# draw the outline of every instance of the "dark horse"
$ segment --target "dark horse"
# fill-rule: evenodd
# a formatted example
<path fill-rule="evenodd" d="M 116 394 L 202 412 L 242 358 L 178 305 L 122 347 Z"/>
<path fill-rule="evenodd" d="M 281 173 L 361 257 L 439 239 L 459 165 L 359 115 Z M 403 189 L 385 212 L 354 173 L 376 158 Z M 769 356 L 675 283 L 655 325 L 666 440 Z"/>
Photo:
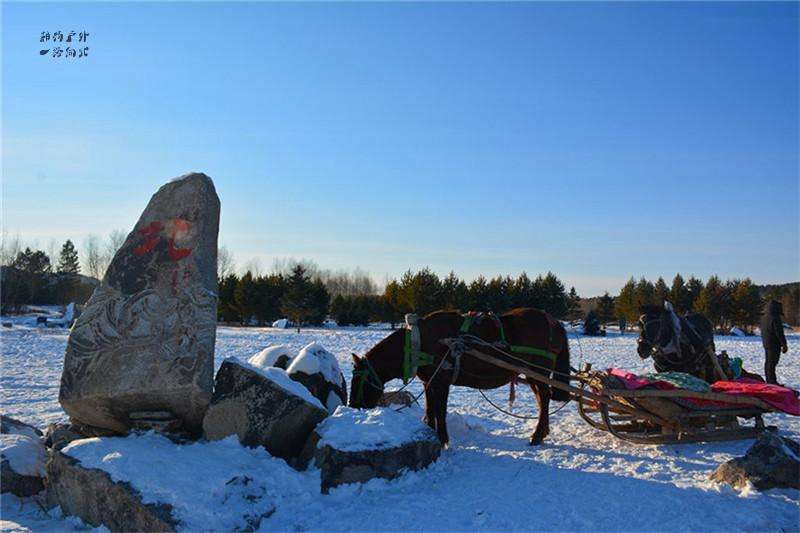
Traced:
<path fill-rule="evenodd" d="M 659 306 L 646 306 L 641 309 L 642 314 L 639 320 L 640 335 L 638 340 L 637 351 L 642 360 L 652 356 L 656 372 L 676 371 L 692 374 L 711 383 L 716 380 L 714 365 L 709 353 L 716 358 L 712 323 L 703 315 L 698 313 L 689 313 L 684 316 L 679 317 L 669 310 Z M 678 326 L 673 322 L 678 319 Z"/>
<path fill-rule="evenodd" d="M 446 423 L 448 397 L 451 384 L 480 389 L 494 389 L 509 383 L 517 377 L 514 373 L 467 355 L 462 356 L 460 367 L 453 384 L 453 370 L 442 367 L 434 377 L 435 370 L 447 353 L 447 348 L 439 340 L 458 337 L 465 317 L 454 311 L 436 311 L 418 320 L 422 351 L 434 356 L 433 364 L 418 367 L 418 375 L 425 385 L 425 421 L 437 434 L 443 446 L 449 441 Z M 405 331 L 401 329 L 392 333 L 367 352 L 363 358 L 354 354 L 354 370 L 351 388 L 350 407 L 374 407 L 382 396 L 384 384 L 403 375 Z M 555 370 L 561 373 L 554 376 L 557 381 L 567 382 L 570 369 L 568 340 L 563 326 L 543 312 L 535 309 L 519 308 L 503 314 L 500 318 L 507 342 L 511 345 L 528 346 L 548 351 L 556 355 Z M 549 402 L 551 398 L 558 401 L 569 401 L 569 393 L 537 382 L 530 385 L 538 401 L 539 413 L 537 426 L 530 440 L 530 444 L 539 444 L 549 433 Z M 469 333 L 491 343 L 501 340 L 501 329 L 495 321 L 486 319 L 475 323 Z M 529 354 L 515 354 L 520 358 L 537 366 L 552 368 L 553 362 L 544 356 Z M 543 369 L 542 374 L 552 374 Z"/>

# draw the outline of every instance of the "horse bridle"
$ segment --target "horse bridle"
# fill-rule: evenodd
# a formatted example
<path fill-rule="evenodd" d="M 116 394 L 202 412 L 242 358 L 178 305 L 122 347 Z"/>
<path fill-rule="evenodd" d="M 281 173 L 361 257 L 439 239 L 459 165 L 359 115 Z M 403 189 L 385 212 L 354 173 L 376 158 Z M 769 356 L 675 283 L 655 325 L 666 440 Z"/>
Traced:
<path fill-rule="evenodd" d="M 365 356 L 360 359 L 366 365 L 366 369 L 354 370 L 353 375 L 361 377 L 358 387 L 357 398 L 359 402 L 363 400 L 363 390 L 365 383 L 380 392 L 384 391 L 384 385 L 379 376 L 367 357 Z"/>

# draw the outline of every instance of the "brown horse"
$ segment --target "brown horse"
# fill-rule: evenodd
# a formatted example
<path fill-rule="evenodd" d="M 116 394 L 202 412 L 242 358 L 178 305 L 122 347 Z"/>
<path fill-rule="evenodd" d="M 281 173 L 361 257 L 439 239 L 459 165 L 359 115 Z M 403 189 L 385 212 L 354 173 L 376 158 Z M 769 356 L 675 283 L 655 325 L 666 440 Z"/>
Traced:
<path fill-rule="evenodd" d="M 434 376 L 435 371 L 447 351 L 447 347 L 441 343 L 441 339 L 458 337 L 465 317 L 454 311 L 436 311 L 418 320 L 422 351 L 434 356 L 434 363 L 418 367 L 417 374 L 424 383 L 426 400 L 425 421 L 437 434 L 443 446 L 449 442 L 446 424 L 446 416 L 450 384 L 480 389 L 494 389 L 509 383 L 516 377 L 514 373 L 467 355 L 462 356 L 459 372 L 453 384 L 453 370 L 442 367 Z M 364 358 L 353 354 L 354 368 L 350 398 L 350 407 L 374 407 L 382 396 L 384 384 L 403 375 L 405 330 L 399 330 L 392 333 L 368 351 Z M 567 383 L 570 368 L 568 340 L 563 326 L 544 312 L 529 308 L 518 308 L 503 314 L 500 318 L 507 342 L 511 345 L 533 347 L 555 354 L 555 379 Z M 529 441 L 532 445 L 540 444 L 549 432 L 549 402 L 551 398 L 558 401 L 569 401 L 569 394 L 545 384 L 537 382 L 530 385 L 537 399 L 539 411 L 537 426 Z M 474 324 L 469 332 L 488 342 L 495 342 L 501 340 L 501 329 L 493 320 L 485 319 Z M 541 355 L 518 353 L 514 355 L 539 367 L 552 368 L 553 361 Z M 551 374 L 543 369 L 542 374 Z"/>

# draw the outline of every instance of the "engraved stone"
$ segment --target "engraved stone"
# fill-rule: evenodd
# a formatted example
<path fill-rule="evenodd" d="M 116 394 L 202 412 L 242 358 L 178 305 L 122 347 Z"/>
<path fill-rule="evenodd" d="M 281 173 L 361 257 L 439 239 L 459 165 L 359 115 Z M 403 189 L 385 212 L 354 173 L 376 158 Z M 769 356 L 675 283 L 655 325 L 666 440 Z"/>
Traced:
<path fill-rule="evenodd" d="M 97 288 L 70 333 L 63 369 L 59 401 L 75 423 L 124 433 L 133 426 L 132 414 L 147 411 L 171 413 L 189 431 L 198 431 L 212 394 L 217 295 L 216 290 L 217 241 L 220 205 L 212 180 L 204 174 L 193 173 L 175 179 L 160 188 L 151 199 L 136 225 L 114 257 L 101 283 Z"/>

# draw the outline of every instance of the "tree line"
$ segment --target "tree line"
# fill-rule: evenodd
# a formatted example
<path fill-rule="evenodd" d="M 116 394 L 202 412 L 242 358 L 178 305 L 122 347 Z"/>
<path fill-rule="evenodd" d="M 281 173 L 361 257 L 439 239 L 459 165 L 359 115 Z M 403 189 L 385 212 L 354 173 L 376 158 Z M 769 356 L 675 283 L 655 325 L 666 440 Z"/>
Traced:
<path fill-rule="evenodd" d="M 285 316 L 296 323 L 320 325 L 329 314 L 339 325 L 366 325 L 372 322 L 400 323 L 406 313 L 426 314 L 437 309 L 473 310 L 501 312 L 517 307 L 536 307 L 547 311 L 557 318 L 577 318 L 580 314 L 580 299 L 574 288 L 566 291 L 563 283 L 551 271 L 532 280 L 525 272 L 514 278 L 507 275 L 488 279 L 482 276 L 468 283 L 452 272 L 443 278 L 427 268 L 416 271 L 409 270 L 399 279 L 388 281 L 382 294 L 378 293 L 375 285 L 366 274 L 358 271 L 352 274 L 325 275 L 314 271 L 306 265 L 298 263 L 287 273 L 278 272 L 266 275 L 255 275 L 248 270 L 242 277 L 230 272 L 219 282 L 219 318 L 223 321 L 263 325 Z"/>
<path fill-rule="evenodd" d="M 648 305 L 663 305 L 663 301 L 670 301 L 678 313 L 699 312 L 706 316 L 717 329 L 728 330 L 734 326 L 746 331 L 751 331 L 753 326 L 759 322 L 765 302 L 771 299 L 782 301 L 786 320 L 796 325 L 800 306 L 800 284 L 793 284 L 789 287 L 774 287 L 763 291 L 748 278 L 723 281 L 716 275 L 712 276 L 705 282 L 693 276 L 686 279 L 678 273 L 669 286 L 661 276 L 654 283 L 642 277 L 638 280 L 631 277 L 622 288 L 618 296 L 613 297 L 606 293 L 596 301 L 595 311 L 601 321 L 606 322 L 623 317 L 630 323 L 636 322 L 641 313 L 641 307 Z"/>
<path fill-rule="evenodd" d="M 367 273 L 358 269 L 333 271 L 321 269 L 313 262 L 287 259 L 276 260 L 270 273 L 262 275 L 256 265 L 241 275 L 236 274 L 232 254 L 224 247 L 220 247 L 218 265 L 219 320 L 231 323 L 263 325 L 287 317 L 297 324 L 321 325 L 329 315 L 341 325 L 366 325 L 372 322 L 400 323 L 405 313 L 425 314 L 438 309 L 493 311 L 499 313 L 517 307 L 539 308 L 562 320 L 575 320 L 583 317 L 581 300 L 574 287 L 568 289 L 552 271 L 531 279 L 525 271 L 517 276 L 480 277 L 468 282 L 451 272 L 443 278 L 428 268 L 405 272 L 400 278 L 389 280 L 382 291 Z M 705 282 L 693 276 L 686 279 L 678 273 L 669 285 L 661 276 L 655 282 L 631 277 L 615 297 L 607 293 L 593 300 L 592 308 L 603 323 L 625 318 L 631 324 L 636 322 L 644 305 L 662 305 L 665 300 L 670 301 L 679 313 L 695 311 L 706 315 L 718 330 L 736 326 L 748 332 L 759 320 L 765 302 L 773 298 L 782 302 L 786 321 L 794 326 L 800 322 L 800 283 L 759 287 L 748 278 L 722 281 L 718 276 L 712 276 Z M 2 270 L 1 313 L 19 312 L 25 304 L 50 304 L 83 303 L 90 297 L 94 285 L 81 281 L 82 270 L 77 247 L 68 239 L 57 253 L 57 262 L 51 262 L 55 253 L 22 246 L 19 239 L 4 239 L 0 251 Z M 92 235 L 84 241 L 83 266 L 90 277 L 100 278 L 126 236 L 121 231 L 113 231 L 104 244 Z"/>

